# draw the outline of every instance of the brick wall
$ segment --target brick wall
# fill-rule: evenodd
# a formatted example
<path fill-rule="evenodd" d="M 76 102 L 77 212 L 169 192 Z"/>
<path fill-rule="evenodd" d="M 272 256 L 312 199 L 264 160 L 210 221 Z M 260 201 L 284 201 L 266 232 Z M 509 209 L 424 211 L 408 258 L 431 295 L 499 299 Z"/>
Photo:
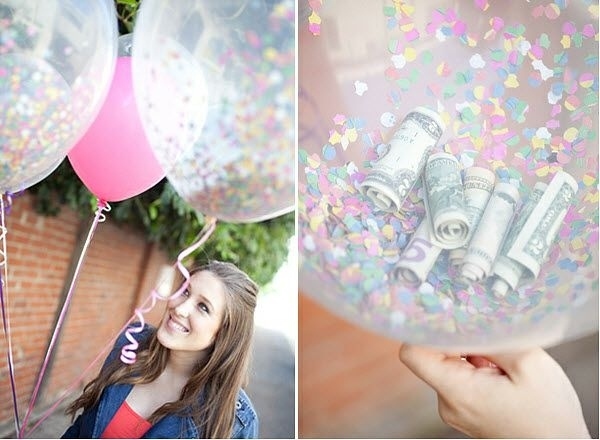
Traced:
<path fill-rule="evenodd" d="M 111 222 L 109 213 L 107 222 L 99 224 L 90 245 L 73 294 L 71 304 L 53 353 L 36 406 L 37 413 L 52 404 L 78 377 L 132 315 L 135 306 L 143 301 L 156 283 L 163 268 L 171 265 L 164 254 L 146 241 L 142 234 Z M 87 220 L 65 206 L 58 217 L 38 216 L 32 208 L 32 198 L 27 194 L 15 199 L 7 218 L 8 292 L 12 341 L 19 411 L 23 419 L 63 301 L 66 295 L 74 268 L 93 218 L 92 212 Z M 0 341 L 0 436 L 10 434 L 13 427 L 13 413 L 6 355 L 7 345 L 3 334 Z M 158 322 L 162 303 L 149 316 L 151 322 Z M 102 361 L 85 377 L 83 384 L 96 374 Z M 70 398 L 78 395 L 77 389 Z"/>

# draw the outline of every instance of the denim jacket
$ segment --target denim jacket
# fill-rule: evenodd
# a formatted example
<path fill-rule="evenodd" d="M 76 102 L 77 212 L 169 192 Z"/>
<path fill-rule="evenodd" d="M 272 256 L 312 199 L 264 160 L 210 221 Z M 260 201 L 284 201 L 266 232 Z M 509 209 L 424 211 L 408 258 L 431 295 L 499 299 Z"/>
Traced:
<path fill-rule="evenodd" d="M 109 386 L 103 391 L 99 403 L 93 407 L 86 410 L 78 416 L 72 426 L 63 434 L 62 438 L 99 438 L 133 388 L 132 384 L 114 384 Z M 191 417 L 175 415 L 168 415 L 157 421 L 145 434 L 142 438 L 199 438 L 200 434 Z M 232 438 L 258 438 L 258 417 L 249 398 L 241 388 L 237 398 Z M 107 358 L 103 368 L 120 354 L 121 348 L 128 342 L 123 333 L 117 340 L 115 346 Z M 139 341 L 149 336 L 151 331 L 150 326 L 145 326 L 144 330 L 135 337 Z"/>

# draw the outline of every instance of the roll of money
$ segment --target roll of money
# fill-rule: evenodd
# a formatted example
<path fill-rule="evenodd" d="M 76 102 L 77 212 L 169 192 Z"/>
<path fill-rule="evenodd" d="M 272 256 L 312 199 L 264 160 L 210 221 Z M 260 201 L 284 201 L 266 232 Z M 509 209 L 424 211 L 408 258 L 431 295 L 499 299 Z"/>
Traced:
<path fill-rule="evenodd" d="M 430 238 L 429 222 L 425 217 L 413 235 L 410 241 L 402 253 L 399 260 L 394 269 L 393 276 L 396 280 L 400 280 L 411 286 L 418 286 L 426 280 L 427 276 L 433 267 L 442 249 L 432 244 Z"/>
<path fill-rule="evenodd" d="M 437 113 L 424 107 L 417 107 L 407 115 L 387 146 L 387 151 L 374 163 L 373 168 L 368 174 L 360 186 L 361 193 L 370 199 L 378 209 L 388 212 L 398 212 L 410 191 L 413 187 L 421 174 L 428 155 L 442 135 L 445 128 L 445 124 Z"/>
<path fill-rule="evenodd" d="M 483 280 L 489 275 L 496 256 L 502 244 L 513 217 L 520 198 L 518 189 L 511 184 L 502 182 L 496 185 L 476 230 L 468 246 L 461 268 L 461 277 L 468 282 L 478 282 Z"/>
<path fill-rule="evenodd" d="M 494 188 L 495 179 L 495 175 L 491 170 L 480 167 L 470 167 L 465 170 L 464 181 L 464 188 L 465 208 L 469 225 L 469 232 L 464 246 L 450 251 L 448 256 L 450 265 L 457 267 L 461 265 L 467 250 L 468 245 L 477 227 Z"/>
<path fill-rule="evenodd" d="M 564 171 L 559 171 L 554 176 L 541 198 L 532 211 L 507 253 L 507 257 L 527 268 L 525 274 L 530 277 L 537 278 L 541 268 L 557 235 L 571 203 L 575 196 L 578 189 L 578 185 L 574 178 Z"/>
<path fill-rule="evenodd" d="M 465 208 L 464 191 L 460 170 L 460 163 L 453 155 L 441 152 L 433 154 L 428 158 L 423 178 L 425 190 L 425 207 L 430 224 L 431 238 L 433 243 L 443 249 L 453 249 L 463 246 L 466 242 L 469 231 L 469 224 Z"/>
<path fill-rule="evenodd" d="M 509 290 L 516 288 L 521 278 L 528 269 L 519 263 L 507 257 L 509 251 L 513 245 L 519 233 L 542 197 L 547 187 L 546 183 L 537 182 L 534 187 L 526 203 L 524 204 L 512 223 L 502 247 L 497 258 L 494 263 L 492 271 L 496 279 L 492 286 L 492 290 L 497 297 L 503 297 L 507 294 Z"/>

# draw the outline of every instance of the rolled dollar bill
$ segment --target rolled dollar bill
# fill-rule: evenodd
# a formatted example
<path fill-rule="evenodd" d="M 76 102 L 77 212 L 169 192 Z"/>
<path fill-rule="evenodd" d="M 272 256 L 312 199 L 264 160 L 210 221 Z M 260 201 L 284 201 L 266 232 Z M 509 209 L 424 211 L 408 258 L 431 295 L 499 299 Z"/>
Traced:
<path fill-rule="evenodd" d="M 432 242 L 443 249 L 455 249 L 465 244 L 469 230 L 469 225 L 465 207 L 463 183 L 460 172 L 460 162 L 452 155 L 444 152 L 432 154 L 428 159 L 423 179 L 425 190 L 425 206 L 430 225 L 432 236 Z"/>
<path fill-rule="evenodd" d="M 578 185 L 574 178 L 564 171 L 559 171 L 555 175 L 523 226 L 507 253 L 507 257 L 525 267 L 524 277 L 537 278 L 543 263 L 558 232 L 571 203 L 575 196 L 578 189 Z"/>
<path fill-rule="evenodd" d="M 436 144 L 445 129 L 445 124 L 437 113 L 424 107 L 417 107 L 406 116 L 388 144 L 387 150 L 374 164 L 372 169 L 361 184 L 360 191 L 373 202 L 377 208 L 387 212 L 398 212 L 422 172 L 426 160 L 431 150 Z"/>
<path fill-rule="evenodd" d="M 418 286 L 426 280 L 427 276 L 433 267 L 442 249 L 432 244 L 430 238 L 429 221 L 424 218 L 401 255 L 399 260 L 394 269 L 393 276 L 395 279 L 400 280 L 411 286 Z"/>
<path fill-rule="evenodd" d="M 502 182 L 497 184 L 487 205 L 477 228 L 468 246 L 461 268 L 461 276 L 465 281 L 478 282 L 486 278 L 490 273 L 494 261 L 504 239 L 511 222 L 520 197 L 518 189 L 511 184 Z"/>
<path fill-rule="evenodd" d="M 517 236 L 522 229 L 525 223 L 530 217 L 535 207 L 539 202 L 547 187 L 546 183 L 537 182 L 534 187 L 526 203 L 524 204 L 512 223 L 502 247 L 493 266 L 492 271 L 496 278 L 492 286 L 492 290 L 497 297 L 503 297 L 507 294 L 509 290 L 516 288 L 521 278 L 524 274 L 527 268 L 519 263 L 507 257 L 509 251 L 515 242 Z"/>
<path fill-rule="evenodd" d="M 479 223 L 491 195 L 494 189 L 495 175 L 491 170 L 481 167 L 470 167 L 465 170 L 464 181 L 464 185 L 465 208 L 469 225 L 469 232 L 466 239 L 466 244 L 460 248 L 454 249 L 449 252 L 449 263 L 453 266 L 457 267 L 461 265 L 467 250 L 468 245 Z"/>

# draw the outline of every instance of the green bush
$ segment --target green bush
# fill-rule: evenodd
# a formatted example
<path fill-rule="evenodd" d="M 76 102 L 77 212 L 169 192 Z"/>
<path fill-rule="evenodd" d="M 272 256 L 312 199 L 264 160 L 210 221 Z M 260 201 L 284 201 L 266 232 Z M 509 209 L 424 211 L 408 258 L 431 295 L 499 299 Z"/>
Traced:
<path fill-rule="evenodd" d="M 233 262 L 261 285 L 268 283 L 286 258 L 288 249 L 288 241 L 294 232 L 295 218 L 293 212 L 276 218 L 258 223 L 236 224 L 218 221 L 216 229 L 208 240 L 192 257 L 195 262 L 200 263 L 210 259 L 216 259 Z M 204 216 L 191 208 L 175 191 L 165 178 L 157 185 L 136 197 L 121 202 L 111 203 L 111 210 L 106 216 L 119 224 L 127 224 L 143 232 L 151 242 L 156 242 L 174 260 L 181 250 L 193 243 L 204 224 Z M 79 212 L 82 218 L 91 218 L 96 208 L 96 199 L 81 182 L 73 170 L 67 159 L 51 175 L 29 189 L 34 196 L 34 204 L 38 213 L 45 215 L 57 215 L 62 205 L 67 205 Z"/>

